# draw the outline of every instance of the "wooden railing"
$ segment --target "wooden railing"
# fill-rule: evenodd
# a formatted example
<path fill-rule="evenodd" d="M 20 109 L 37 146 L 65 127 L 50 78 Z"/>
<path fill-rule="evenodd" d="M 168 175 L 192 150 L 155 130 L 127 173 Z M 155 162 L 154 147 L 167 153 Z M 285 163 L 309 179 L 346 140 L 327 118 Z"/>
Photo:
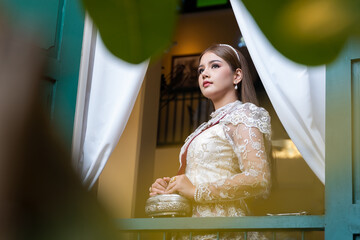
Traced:
<path fill-rule="evenodd" d="M 247 239 L 248 232 L 267 232 L 267 236 L 271 235 L 270 239 L 294 239 L 319 240 L 324 239 L 323 231 L 325 227 L 324 220 L 324 216 L 320 215 L 316 215 L 308 216 L 258 216 L 236 217 L 215 217 L 193 218 L 147 218 L 117 219 L 117 225 L 120 231 L 124 233 L 132 233 L 131 239 L 168 239 L 172 232 L 180 232 L 188 234 L 190 240 L 196 232 L 211 232 L 218 236 L 217 239 L 221 239 L 221 233 L 226 232 L 241 232 L 238 234 L 243 234 L 243 239 Z M 298 232 L 297 237 L 289 238 L 279 236 L 284 232 L 294 232 Z"/>

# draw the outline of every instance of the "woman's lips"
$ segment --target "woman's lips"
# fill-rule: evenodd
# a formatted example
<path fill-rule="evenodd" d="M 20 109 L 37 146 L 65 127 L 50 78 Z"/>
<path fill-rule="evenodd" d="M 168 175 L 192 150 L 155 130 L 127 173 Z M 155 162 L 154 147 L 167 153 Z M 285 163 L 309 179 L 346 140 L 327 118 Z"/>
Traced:
<path fill-rule="evenodd" d="M 205 88 L 212 84 L 212 82 L 208 81 L 204 81 L 203 83 L 203 87 L 205 87 Z"/>

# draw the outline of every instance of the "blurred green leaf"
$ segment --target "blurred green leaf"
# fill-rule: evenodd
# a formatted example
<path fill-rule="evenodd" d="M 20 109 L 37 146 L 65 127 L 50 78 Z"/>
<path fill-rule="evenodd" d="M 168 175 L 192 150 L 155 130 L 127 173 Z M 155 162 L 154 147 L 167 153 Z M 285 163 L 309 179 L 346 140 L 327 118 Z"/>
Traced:
<path fill-rule="evenodd" d="M 155 1 L 143 0 L 82 0 L 85 7 L 98 28 L 103 41 L 107 48 L 116 56 L 130 63 L 140 63 L 152 56 L 160 55 L 164 49 L 168 48 L 175 27 L 177 0 L 157 0 Z"/>
<path fill-rule="evenodd" d="M 360 22 L 359 19 L 360 5 L 358 1 L 352 0 L 274 0 L 270 1 L 266 0 L 243 0 L 243 2 L 263 32 L 275 48 L 285 56 L 290 59 L 301 64 L 312 65 L 316 65 L 328 63 L 335 59 L 341 50 L 350 35 L 359 35 Z"/>

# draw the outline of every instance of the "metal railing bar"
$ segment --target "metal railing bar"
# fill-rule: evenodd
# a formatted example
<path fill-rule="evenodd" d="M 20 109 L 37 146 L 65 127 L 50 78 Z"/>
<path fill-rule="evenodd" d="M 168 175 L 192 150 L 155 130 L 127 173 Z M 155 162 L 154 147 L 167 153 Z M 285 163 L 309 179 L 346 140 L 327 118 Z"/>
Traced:
<path fill-rule="evenodd" d="M 185 110 L 185 93 L 183 93 L 182 106 L 181 121 L 181 129 L 180 131 L 181 137 L 180 137 L 182 141 L 184 138 L 184 126 Z"/>
<path fill-rule="evenodd" d="M 167 142 L 168 128 L 169 112 L 169 104 L 167 104 L 166 109 L 165 124 L 165 134 L 164 141 Z"/>
<path fill-rule="evenodd" d="M 168 104 L 173 101 L 177 98 L 177 99 L 182 101 L 194 99 L 194 97 L 191 97 L 191 93 L 189 97 L 184 96 L 186 97 L 175 97 L 171 99 L 165 99 L 165 98 L 160 100 L 161 109 L 165 107 Z M 201 99 L 206 99 L 206 98 L 201 96 Z M 192 95 L 194 95 L 193 93 Z"/>
<path fill-rule="evenodd" d="M 221 239 L 220 238 L 220 232 L 217 232 L 217 240 Z"/>
<path fill-rule="evenodd" d="M 192 240 L 192 232 L 190 232 L 189 235 L 189 240 Z"/>
<path fill-rule="evenodd" d="M 213 230 L 217 231 L 252 230 L 258 231 L 287 229 L 285 230 L 324 230 L 324 215 L 312 215 L 310 216 L 266 216 L 228 217 L 215 217 L 193 218 L 147 218 L 119 219 L 116 222 L 120 231 L 131 231 L 174 230 Z"/>
<path fill-rule="evenodd" d="M 247 232 L 244 232 L 244 240 L 247 240 Z"/>
<path fill-rule="evenodd" d="M 157 146 L 166 145 L 182 144 L 185 139 L 183 138 L 190 134 L 201 122 L 209 120 L 209 106 L 210 102 L 203 96 L 200 91 L 189 91 L 187 92 L 181 91 L 179 92 L 171 93 L 161 96 L 160 101 L 160 106 L 158 116 L 159 121 L 158 124 Z M 186 115 L 185 111 L 188 107 L 189 115 L 189 120 L 185 119 Z M 195 106 L 197 106 L 197 114 L 195 115 L 193 111 Z M 173 122 L 173 126 L 168 126 L 171 125 L 169 121 Z M 201 104 L 205 100 L 206 104 Z M 188 123 L 189 122 L 189 126 L 184 126 Z M 176 111 L 179 107 L 179 113 Z M 179 120 L 177 118 L 180 113 Z M 180 134 L 177 134 L 179 130 L 180 130 Z M 173 116 L 169 116 L 170 113 Z M 172 109 L 174 111 L 172 114 Z M 189 101 L 189 104 L 186 103 Z"/>
<path fill-rule="evenodd" d="M 166 240 L 166 232 L 163 232 L 163 240 Z"/>
<path fill-rule="evenodd" d="M 160 134 L 161 124 L 161 109 L 159 109 L 158 114 L 158 120 L 157 135 L 157 143 L 159 143 L 161 138 Z"/>
<path fill-rule="evenodd" d="M 175 99 L 183 101 L 188 100 L 194 99 L 197 98 L 202 99 L 206 99 L 200 92 L 196 92 L 182 93 L 178 92 L 180 93 L 174 94 L 174 95 L 170 97 L 171 96 L 164 96 L 164 97 L 160 99 L 160 106 L 161 110 L 163 108 L 171 102 L 175 100 Z M 195 98 L 194 96 L 195 93 Z"/>
<path fill-rule="evenodd" d="M 301 235 L 301 239 L 304 240 L 305 240 L 305 231 L 302 231 Z"/>
<path fill-rule="evenodd" d="M 188 134 L 189 136 L 194 129 L 193 114 L 194 113 L 190 112 L 190 126 L 188 130 Z M 194 94 L 192 91 L 190 94 L 191 98 L 190 96 L 190 109 L 193 110 L 193 98 Z"/>
<path fill-rule="evenodd" d="M 176 130 L 177 110 L 177 105 L 178 103 L 177 98 L 175 98 L 174 103 L 174 107 L 173 122 L 172 137 L 172 142 L 176 141 L 175 140 Z"/>

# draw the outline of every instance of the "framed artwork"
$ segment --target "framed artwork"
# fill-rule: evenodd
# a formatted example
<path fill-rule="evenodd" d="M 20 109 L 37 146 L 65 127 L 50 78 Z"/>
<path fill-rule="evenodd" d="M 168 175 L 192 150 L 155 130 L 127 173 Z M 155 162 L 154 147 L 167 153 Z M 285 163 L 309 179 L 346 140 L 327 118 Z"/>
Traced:
<path fill-rule="evenodd" d="M 210 114 L 213 110 L 213 106 L 210 100 L 206 99 L 202 94 L 198 85 L 198 72 L 199 58 L 200 54 L 193 54 L 189 55 L 172 56 L 171 71 L 167 78 L 163 77 L 161 87 L 160 102 L 158 124 L 157 144 L 158 146 L 183 144 L 185 138 L 203 122 L 208 120 Z"/>
<path fill-rule="evenodd" d="M 172 57 L 171 74 L 170 85 L 173 91 L 182 90 L 187 90 L 198 89 L 198 76 L 197 71 L 199 62 L 199 58 L 200 54 L 194 54 L 190 55 L 181 55 Z"/>

